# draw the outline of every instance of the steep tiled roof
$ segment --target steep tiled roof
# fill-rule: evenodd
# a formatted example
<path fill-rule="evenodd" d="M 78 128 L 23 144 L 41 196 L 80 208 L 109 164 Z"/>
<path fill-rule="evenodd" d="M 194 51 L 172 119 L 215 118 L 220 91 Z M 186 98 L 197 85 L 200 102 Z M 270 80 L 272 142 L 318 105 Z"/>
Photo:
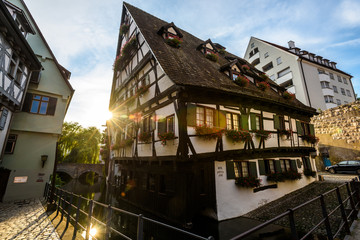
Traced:
<path fill-rule="evenodd" d="M 251 66 L 247 61 L 232 54 L 227 52 L 224 54 L 219 53 L 219 58 L 218 62 L 213 62 L 206 58 L 202 52 L 196 49 L 200 44 L 204 43 L 204 41 L 179 28 L 183 36 L 180 48 L 174 48 L 166 44 L 162 37 L 157 33 L 159 29 L 168 23 L 137 8 L 129 4 L 124 2 L 124 5 L 134 19 L 140 31 L 149 45 L 156 58 L 166 73 L 174 83 L 178 85 L 202 87 L 235 94 L 255 97 L 276 103 L 286 104 L 288 106 L 301 108 L 304 111 L 315 113 L 314 109 L 306 106 L 296 99 L 290 103 L 280 96 L 279 94 L 272 90 L 263 92 L 257 88 L 254 84 L 250 84 L 246 87 L 241 87 L 234 83 L 230 78 L 220 71 L 220 67 L 230 62 L 228 61 L 235 58 L 244 64 L 246 63 Z M 252 66 L 253 71 L 259 73 L 259 71 Z M 277 84 L 269 80 L 270 83 L 275 85 Z"/>

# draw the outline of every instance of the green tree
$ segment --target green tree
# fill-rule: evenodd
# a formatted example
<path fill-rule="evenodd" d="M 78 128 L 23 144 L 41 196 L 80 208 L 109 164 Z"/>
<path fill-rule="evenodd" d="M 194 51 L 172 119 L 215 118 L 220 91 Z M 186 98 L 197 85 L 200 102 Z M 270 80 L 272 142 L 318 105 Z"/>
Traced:
<path fill-rule="evenodd" d="M 92 127 L 84 128 L 76 122 L 65 122 L 63 126 L 62 134 L 59 140 L 58 149 L 58 156 L 59 162 L 85 163 L 98 163 L 99 150 L 99 146 L 101 137 L 100 131 L 96 127 Z"/>

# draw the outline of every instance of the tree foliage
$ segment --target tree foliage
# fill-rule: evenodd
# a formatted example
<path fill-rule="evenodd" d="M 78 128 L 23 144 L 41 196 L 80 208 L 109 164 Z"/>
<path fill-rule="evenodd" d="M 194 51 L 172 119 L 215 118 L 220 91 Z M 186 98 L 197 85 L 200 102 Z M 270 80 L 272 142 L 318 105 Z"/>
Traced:
<path fill-rule="evenodd" d="M 91 127 L 85 128 L 80 125 L 76 122 L 65 122 L 63 125 L 62 134 L 59 140 L 58 149 L 58 156 L 59 162 L 84 163 L 98 163 L 99 151 L 99 147 L 101 136 L 99 129 L 95 127 Z"/>

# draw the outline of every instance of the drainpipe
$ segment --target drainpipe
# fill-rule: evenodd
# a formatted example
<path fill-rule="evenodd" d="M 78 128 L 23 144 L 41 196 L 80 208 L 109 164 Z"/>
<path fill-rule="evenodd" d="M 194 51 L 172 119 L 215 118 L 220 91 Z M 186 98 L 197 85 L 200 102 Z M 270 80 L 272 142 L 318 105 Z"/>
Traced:
<path fill-rule="evenodd" d="M 300 64 L 303 77 L 305 85 L 305 89 L 306 89 L 307 96 L 309 103 L 310 107 L 312 107 L 310 99 L 307 85 L 305 76 L 302 63 L 303 59 L 304 58 L 300 58 Z"/>

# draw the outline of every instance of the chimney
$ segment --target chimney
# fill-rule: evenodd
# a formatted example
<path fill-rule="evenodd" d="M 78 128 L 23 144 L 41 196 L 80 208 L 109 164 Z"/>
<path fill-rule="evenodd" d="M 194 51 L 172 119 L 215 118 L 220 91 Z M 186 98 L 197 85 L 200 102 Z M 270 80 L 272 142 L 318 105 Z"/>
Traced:
<path fill-rule="evenodd" d="M 288 42 L 289 49 L 295 48 L 295 42 L 291 40 Z"/>

